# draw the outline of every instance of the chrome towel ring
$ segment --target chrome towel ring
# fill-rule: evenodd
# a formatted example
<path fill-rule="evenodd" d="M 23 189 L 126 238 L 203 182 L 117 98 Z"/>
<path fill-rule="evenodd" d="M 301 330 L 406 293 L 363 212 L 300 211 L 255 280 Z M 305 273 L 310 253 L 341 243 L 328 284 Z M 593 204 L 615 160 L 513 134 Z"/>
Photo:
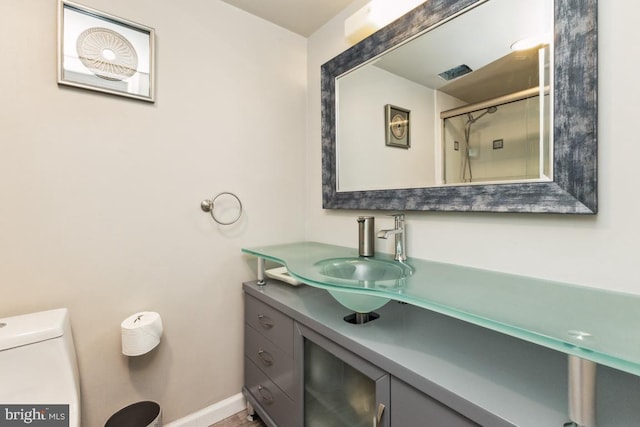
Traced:
<path fill-rule="evenodd" d="M 215 222 L 221 225 L 229 225 L 233 224 L 239 220 L 243 212 L 243 208 L 242 204 L 240 200 L 234 193 L 230 192 L 221 192 L 211 199 L 207 199 L 202 201 L 200 206 L 203 212 L 209 212 L 211 216 Z M 215 209 L 216 201 L 221 197 L 234 199 L 237 203 L 238 207 L 238 212 L 236 216 L 231 220 L 223 221 L 216 217 L 216 213 Z M 219 200 L 222 201 L 223 199 Z"/>

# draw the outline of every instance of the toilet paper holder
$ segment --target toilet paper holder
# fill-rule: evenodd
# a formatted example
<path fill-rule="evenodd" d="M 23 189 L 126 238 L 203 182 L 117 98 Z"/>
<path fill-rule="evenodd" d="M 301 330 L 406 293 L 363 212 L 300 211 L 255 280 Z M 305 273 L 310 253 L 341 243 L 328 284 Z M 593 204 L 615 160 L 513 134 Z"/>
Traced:
<path fill-rule="evenodd" d="M 160 343 L 163 332 L 163 328 L 162 319 L 159 313 L 155 312 L 144 311 L 133 314 L 121 322 L 121 334 L 122 354 L 129 356 L 139 356 L 147 353 L 157 347 Z"/>
<path fill-rule="evenodd" d="M 200 206 L 202 211 L 210 213 L 211 216 L 215 222 L 221 225 L 231 225 L 238 221 L 242 215 L 243 209 L 242 203 L 238 197 L 235 193 L 225 191 L 219 193 L 215 196 L 210 199 L 203 200 Z M 215 207 L 216 200 L 222 196 L 229 196 L 234 199 L 237 203 L 238 207 L 238 211 L 237 215 L 230 220 L 225 221 L 221 220 L 216 216 Z"/>

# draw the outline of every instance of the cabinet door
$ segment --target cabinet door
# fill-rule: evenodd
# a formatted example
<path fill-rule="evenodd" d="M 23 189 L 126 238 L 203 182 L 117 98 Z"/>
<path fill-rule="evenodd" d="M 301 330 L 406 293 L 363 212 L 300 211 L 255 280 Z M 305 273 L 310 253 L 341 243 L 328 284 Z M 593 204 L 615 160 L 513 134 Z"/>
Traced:
<path fill-rule="evenodd" d="M 303 358 L 304 402 L 304 427 L 389 427 L 388 405 L 389 399 L 389 375 L 378 368 L 326 338 L 302 326 L 299 326 L 304 354 Z"/>
<path fill-rule="evenodd" d="M 415 426 L 434 427 L 478 427 L 478 424 L 409 385 L 395 378 L 391 378 L 391 427 L 398 427 Z"/>

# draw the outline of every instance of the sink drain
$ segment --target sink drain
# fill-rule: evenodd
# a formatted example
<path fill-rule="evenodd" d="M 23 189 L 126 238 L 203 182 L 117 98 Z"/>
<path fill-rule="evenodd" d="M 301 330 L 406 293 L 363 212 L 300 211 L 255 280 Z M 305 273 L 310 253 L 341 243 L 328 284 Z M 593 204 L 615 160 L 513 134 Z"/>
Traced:
<path fill-rule="evenodd" d="M 377 319 L 381 316 L 375 312 L 363 313 L 354 312 L 354 313 L 348 315 L 344 317 L 344 321 L 353 324 L 364 324 Z"/>

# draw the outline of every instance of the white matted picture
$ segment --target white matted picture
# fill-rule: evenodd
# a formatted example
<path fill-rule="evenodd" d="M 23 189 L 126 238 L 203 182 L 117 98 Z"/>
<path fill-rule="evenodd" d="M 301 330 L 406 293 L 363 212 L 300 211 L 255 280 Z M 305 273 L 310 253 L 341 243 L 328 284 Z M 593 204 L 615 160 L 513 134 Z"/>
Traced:
<path fill-rule="evenodd" d="M 154 29 L 70 2 L 63 0 L 59 0 L 58 37 L 58 83 L 61 84 L 154 102 L 154 45 L 155 33 Z"/>

